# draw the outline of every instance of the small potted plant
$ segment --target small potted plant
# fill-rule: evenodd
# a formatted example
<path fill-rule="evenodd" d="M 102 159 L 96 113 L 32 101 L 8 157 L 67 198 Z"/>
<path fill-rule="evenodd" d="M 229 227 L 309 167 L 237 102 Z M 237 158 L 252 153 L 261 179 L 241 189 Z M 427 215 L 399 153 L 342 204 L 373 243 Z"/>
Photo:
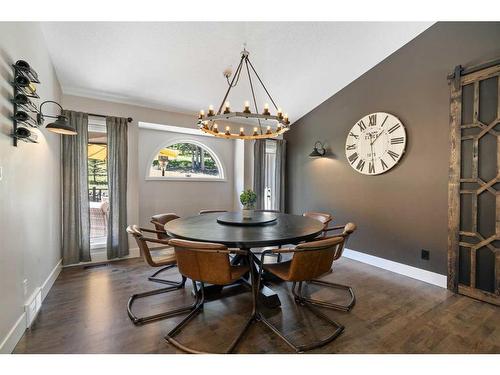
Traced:
<path fill-rule="evenodd" d="M 255 192 L 251 189 L 247 189 L 240 194 L 240 201 L 243 206 L 242 215 L 244 220 L 245 219 L 251 219 L 253 211 L 255 208 L 255 204 L 257 200 L 257 196 Z"/>

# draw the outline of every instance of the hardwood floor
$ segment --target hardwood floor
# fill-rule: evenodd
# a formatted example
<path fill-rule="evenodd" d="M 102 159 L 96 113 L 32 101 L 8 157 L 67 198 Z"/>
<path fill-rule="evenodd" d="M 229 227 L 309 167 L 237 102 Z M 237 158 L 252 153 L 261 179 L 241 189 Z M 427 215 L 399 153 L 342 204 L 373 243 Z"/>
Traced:
<path fill-rule="evenodd" d="M 353 286 L 358 301 L 350 313 L 321 309 L 330 317 L 346 326 L 345 332 L 333 342 L 312 352 L 317 353 L 500 353 L 500 308 L 495 306 L 451 293 L 444 289 L 351 260 L 343 258 L 335 264 L 335 271 L 324 279 Z M 14 353 L 176 353 L 175 349 L 162 338 L 184 315 L 137 327 L 132 324 L 126 313 L 126 302 L 132 293 L 158 288 L 163 285 L 147 281 L 147 276 L 154 272 L 139 259 L 112 262 L 104 267 L 85 269 L 78 267 L 64 269 L 47 297 L 31 330 L 27 331 L 15 349 Z M 204 310 L 178 337 L 182 342 L 201 350 L 214 351 L 224 350 L 241 328 L 251 307 L 250 292 L 233 293 L 229 289 L 227 297 L 207 303 Z M 279 292 L 282 303 L 282 309 L 265 310 L 265 315 L 298 343 L 327 336 L 326 327 L 312 314 L 302 307 L 296 306 L 289 294 L 291 284 L 273 283 L 272 288 Z M 290 349 L 264 326 L 258 322 L 250 330 L 236 350 L 240 353 L 291 353 Z M 190 301 L 190 284 L 187 290 L 165 294 L 137 301 L 137 313 L 155 313 Z M 314 296 L 342 302 L 337 292 L 309 285 L 309 290 Z M 173 279 L 178 275 L 175 269 L 164 273 Z"/>

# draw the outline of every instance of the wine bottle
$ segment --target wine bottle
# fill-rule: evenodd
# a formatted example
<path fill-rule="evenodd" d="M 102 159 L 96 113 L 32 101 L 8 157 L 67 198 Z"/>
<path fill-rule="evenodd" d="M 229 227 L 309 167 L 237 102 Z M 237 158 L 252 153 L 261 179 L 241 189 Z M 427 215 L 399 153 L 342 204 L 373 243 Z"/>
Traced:
<path fill-rule="evenodd" d="M 30 82 L 28 86 L 28 88 L 31 92 L 33 94 L 37 93 L 36 92 L 36 86 L 32 83 Z"/>
<path fill-rule="evenodd" d="M 31 136 L 31 131 L 28 129 L 24 127 L 18 127 L 15 132 L 15 136 L 18 138 L 30 138 Z"/>
<path fill-rule="evenodd" d="M 18 121 L 26 121 L 30 118 L 28 114 L 26 112 L 22 111 L 17 111 L 14 115 L 14 117 L 13 118 Z"/>
<path fill-rule="evenodd" d="M 18 104 L 23 105 L 29 104 L 30 102 L 27 96 L 23 94 L 19 93 L 14 97 L 14 103 Z"/>
<path fill-rule="evenodd" d="M 30 70 L 30 66 L 29 63 L 23 60 L 18 60 L 15 64 L 15 66 L 23 70 Z"/>
<path fill-rule="evenodd" d="M 15 63 L 15 67 L 19 69 L 20 70 L 27 72 L 34 80 L 38 81 L 38 76 L 36 72 L 32 69 L 28 62 L 27 62 L 23 60 L 19 60 Z"/>
<path fill-rule="evenodd" d="M 25 87 L 29 86 L 31 82 L 30 81 L 27 77 L 20 75 L 19 75 L 15 77 L 14 81 L 16 85 L 21 87 Z"/>

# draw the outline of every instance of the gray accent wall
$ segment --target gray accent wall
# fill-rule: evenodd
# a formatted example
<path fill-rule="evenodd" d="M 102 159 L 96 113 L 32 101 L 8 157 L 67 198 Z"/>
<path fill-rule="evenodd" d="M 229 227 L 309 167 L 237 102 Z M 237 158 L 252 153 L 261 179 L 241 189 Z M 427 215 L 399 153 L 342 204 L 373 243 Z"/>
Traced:
<path fill-rule="evenodd" d="M 351 221 L 359 225 L 358 230 L 350 239 L 347 248 L 442 274 L 447 274 L 447 195 L 449 148 L 449 90 L 447 76 L 457 64 L 469 65 L 500 57 L 500 23 L 440 23 L 433 26 L 293 124 L 285 137 L 288 141 L 287 182 L 287 210 L 293 214 L 310 210 L 327 211 L 334 215 L 336 225 Z M 387 173 L 376 176 L 365 176 L 354 171 L 347 162 L 344 149 L 347 133 L 357 120 L 371 112 L 390 112 L 398 117 L 406 126 L 408 141 L 406 152 L 398 165 Z M 326 141 L 330 152 L 328 158 L 312 159 L 308 157 L 316 140 Z M 430 250 L 430 261 L 421 260 L 421 249 Z M 330 74 L 343 74 L 339 70 Z"/>

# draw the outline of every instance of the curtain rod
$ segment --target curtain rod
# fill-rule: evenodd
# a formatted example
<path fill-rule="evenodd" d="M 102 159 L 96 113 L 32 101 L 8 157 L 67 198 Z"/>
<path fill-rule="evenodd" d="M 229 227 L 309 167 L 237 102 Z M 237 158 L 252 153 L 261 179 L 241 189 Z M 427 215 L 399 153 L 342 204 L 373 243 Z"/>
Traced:
<path fill-rule="evenodd" d="M 108 116 L 99 114 L 92 113 L 88 113 L 88 116 L 98 117 L 107 118 L 107 117 L 111 117 L 112 116 Z M 130 117 L 127 118 L 128 123 L 130 123 L 134 120 Z"/>

